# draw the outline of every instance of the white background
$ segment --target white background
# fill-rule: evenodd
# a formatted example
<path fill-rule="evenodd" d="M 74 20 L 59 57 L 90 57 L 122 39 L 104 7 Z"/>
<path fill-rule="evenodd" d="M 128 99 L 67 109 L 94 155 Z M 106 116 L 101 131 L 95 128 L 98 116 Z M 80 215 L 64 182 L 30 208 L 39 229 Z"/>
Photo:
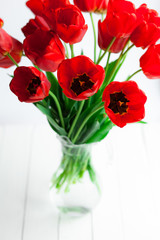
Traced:
<path fill-rule="evenodd" d="M 9 89 L 9 83 L 11 79 L 7 74 L 12 74 L 15 68 L 14 67 L 7 69 L 0 69 L 0 124 L 25 124 L 40 123 L 45 122 L 45 118 L 32 104 L 20 103 L 17 98 Z M 25 0 L 1 0 L 0 9 L 0 16 L 4 21 L 4 28 L 8 33 L 23 42 L 24 37 L 20 29 L 27 23 L 29 19 L 34 17 L 30 10 L 25 6 Z M 141 72 L 133 78 L 145 92 L 148 98 L 146 106 L 146 116 L 145 120 L 148 122 L 160 122 L 160 109 L 159 105 L 160 101 L 160 80 L 150 80 L 145 77 Z M 128 55 L 127 59 L 120 72 L 116 80 L 121 81 L 125 80 L 126 77 L 131 74 L 135 71 L 139 69 L 139 57 L 142 55 L 143 51 L 134 47 Z M 89 29 L 83 40 L 80 44 L 76 44 L 75 50 L 78 55 L 83 47 L 84 49 L 84 53 L 89 56 L 93 59 L 93 39 L 92 30 L 90 24 L 90 20 L 88 14 L 84 14 L 84 15 L 89 26 Z M 160 8 L 159 4 L 159 0 L 145 0 L 149 7 L 155 9 L 159 12 Z M 31 63 L 24 57 L 20 65 L 30 65 Z M 136 4 L 137 7 L 144 2 L 141 0 L 132 0 L 132 2 Z M 99 16 L 95 16 L 95 21 L 97 21 Z"/>

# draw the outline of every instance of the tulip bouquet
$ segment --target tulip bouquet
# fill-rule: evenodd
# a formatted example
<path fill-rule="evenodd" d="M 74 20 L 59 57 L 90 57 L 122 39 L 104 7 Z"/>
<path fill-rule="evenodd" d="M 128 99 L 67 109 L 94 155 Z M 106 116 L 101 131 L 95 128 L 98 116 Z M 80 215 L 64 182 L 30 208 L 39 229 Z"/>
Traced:
<path fill-rule="evenodd" d="M 3 20 L 0 19 L 0 67 L 5 68 L 16 65 L 13 77 L 10 83 L 10 89 L 18 98 L 22 102 L 32 103 L 46 116 L 51 128 L 67 142 L 71 146 L 78 146 L 74 152 L 74 161 L 71 161 L 69 155 L 72 151 L 71 147 L 64 150 L 61 165 L 63 171 L 55 173 L 52 180 L 52 185 L 59 189 L 66 183 L 66 190 L 71 183 L 75 183 L 77 180 L 81 179 L 85 171 L 88 171 L 92 181 L 96 183 L 96 178 L 94 170 L 91 163 L 90 155 L 81 149 L 83 145 L 100 141 L 105 138 L 114 125 L 116 125 L 122 128 L 128 123 L 140 122 L 144 118 L 145 112 L 144 105 L 147 98 L 144 92 L 138 87 L 137 83 L 131 80 L 134 75 L 141 71 L 150 79 L 156 78 L 160 78 L 160 44 L 155 45 L 160 37 L 160 18 L 155 10 L 148 8 L 146 4 L 142 4 L 140 7 L 136 8 L 132 2 L 124 0 L 74 0 L 74 5 L 67 0 L 28 0 L 26 4 L 29 9 L 35 14 L 35 18 L 31 20 L 21 29 L 25 36 L 23 44 L 9 35 L 3 28 Z M 140 69 L 122 81 L 114 81 L 117 74 L 126 58 L 128 52 L 134 46 L 147 50 L 140 59 Z M 94 36 L 94 59 L 92 60 L 81 51 L 81 55 L 75 56 L 74 51 L 74 45 L 82 40 L 87 31 L 88 27 L 82 14 L 82 11 L 90 13 Z M 98 29 L 98 37 L 99 55 L 97 55 L 97 39 L 95 26 L 93 16 L 94 13 L 99 14 Z M 27 67 L 18 65 L 22 56 L 26 57 L 31 60 L 32 66 Z M 118 54 L 117 60 L 113 61 L 110 60 L 111 54 Z M 102 67 L 100 64 L 102 59 L 107 63 Z M 52 73 L 57 71 L 57 75 Z"/>

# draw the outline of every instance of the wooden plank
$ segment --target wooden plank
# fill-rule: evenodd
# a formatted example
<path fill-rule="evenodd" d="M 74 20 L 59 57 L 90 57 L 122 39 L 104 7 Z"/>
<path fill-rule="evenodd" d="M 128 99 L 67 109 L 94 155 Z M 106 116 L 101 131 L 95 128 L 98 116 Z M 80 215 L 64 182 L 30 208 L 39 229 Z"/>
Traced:
<path fill-rule="evenodd" d="M 118 185 L 116 175 L 116 165 L 114 150 L 114 145 L 115 129 L 113 129 L 104 141 L 103 141 L 94 147 L 94 161 L 98 170 L 102 184 L 102 195 L 101 202 L 93 212 L 93 221 L 94 237 L 93 239 L 97 240 L 101 239 L 102 240 L 110 239 L 111 240 L 119 239 L 120 240 L 124 239 L 123 234 L 123 227 L 121 219 L 120 203 L 120 199 Z"/>
<path fill-rule="evenodd" d="M 143 239 L 147 240 L 154 239 L 159 239 L 155 233 L 156 220 L 154 213 L 151 182 L 149 175 L 149 166 L 146 160 L 147 155 L 146 150 L 144 146 L 141 130 L 142 125 L 134 124 L 136 125 L 129 125 L 122 129 L 117 129 L 117 136 L 114 143 L 116 156 L 117 176 L 117 180 L 119 183 L 120 201 L 122 214 L 123 218 L 124 228 L 124 239 L 128 239 L 132 240 L 137 239 Z"/>
<path fill-rule="evenodd" d="M 160 238 L 160 203 L 160 154 L 160 139 L 159 141 L 160 135 L 160 125 L 155 123 L 154 124 L 152 123 L 153 124 L 148 124 L 142 127 L 142 134 L 147 155 L 146 160 L 148 163 L 148 167 L 149 171 L 148 172 L 148 176 L 150 179 L 151 183 L 151 187 L 153 203 L 154 216 L 153 227 L 154 231 L 153 232 L 153 239 L 159 240 Z"/>
<path fill-rule="evenodd" d="M 155 131 L 153 131 L 153 127 L 150 127 L 150 134 L 148 131 L 147 146 L 148 151 L 147 151 L 144 145 L 144 140 L 141 129 L 142 125 L 134 124 L 136 125 L 129 125 L 122 129 L 116 128 L 112 131 L 106 140 L 106 149 L 108 148 L 107 141 L 112 143 L 109 148 L 113 150 L 112 165 L 107 167 L 104 163 L 100 166 L 102 167 L 101 172 L 104 180 L 106 180 L 106 184 L 103 189 L 104 195 L 100 204 L 94 212 L 93 216 L 94 234 L 94 239 L 125 239 L 123 240 L 142 239 L 148 240 L 155 239 L 160 239 L 159 209 L 160 195 L 159 187 L 160 179 L 160 167 L 159 141 L 158 142 L 160 132 L 157 127 Z M 150 176 L 151 176 L 150 171 L 151 167 L 154 175 L 152 184 Z M 154 157 L 154 162 L 148 165 L 148 152 L 150 153 L 149 158 L 151 162 Z M 101 158 L 102 154 L 97 150 L 100 155 L 99 159 Z M 103 155 L 107 157 L 106 151 Z M 156 204 L 156 210 L 155 207 L 155 202 Z"/>
<path fill-rule="evenodd" d="M 66 216 L 62 214 L 60 217 L 60 221 L 59 236 L 58 240 L 83 240 L 92 240 L 92 226 L 91 221 L 92 215 L 90 214 L 88 214 L 82 217 L 78 218 L 70 217 L 72 218 L 64 217 Z"/>
<path fill-rule="evenodd" d="M 0 160 L 1 162 L 3 152 L 4 150 L 4 141 L 5 131 L 6 129 L 5 124 L 4 126 L 0 126 Z"/>
<path fill-rule="evenodd" d="M 58 238 L 58 214 L 54 206 L 50 200 L 49 195 L 49 185 L 51 177 L 53 173 L 57 167 L 59 162 L 60 145 L 53 132 L 49 126 L 37 126 L 35 129 L 35 133 L 33 137 L 32 151 L 31 158 L 30 171 L 28 185 L 27 195 L 27 199 L 24 229 L 23 236 L 23 240 L 36 240 L 34 239 L 42 240 L 46 239 L 49 240 Z"/>
<path fill-rule="evenodd" d="M 25 190 L 27 173 L 29 153 L 31 138 L 32 127 L 14 126 L 6 126 L 5 129 L 5 133 L 3 142 L 0 146 L 1 157 L 0 162 L 0 238 L 4 240 L 14 240 L 12 239 L 20 240 L 22 236 L 22 227 L 24 208 Z"/>

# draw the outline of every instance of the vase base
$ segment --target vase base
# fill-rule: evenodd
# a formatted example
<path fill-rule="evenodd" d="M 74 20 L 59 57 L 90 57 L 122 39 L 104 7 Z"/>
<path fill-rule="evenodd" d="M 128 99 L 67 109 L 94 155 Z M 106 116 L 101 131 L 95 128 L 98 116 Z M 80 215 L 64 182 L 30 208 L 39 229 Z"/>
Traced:
<path fill-rule="evenodd" d="M 70 217 L 79 217 L 83 216 L 91 211 L 92 210 L 87 208 L 81 207 L 75 207 L 77 206 L 73 207 L 75 206 L 69 207 L 61 207 L 59 206 L 58 208 L 61 213 Z"/>
<path fill-rule="evenodd" d="M 76 182 L 76 184 L 70 184 L 69 192 L 68 190 L 67 192 L 65 186 L 63 186 L 59 191 L 55 188 L 51 188 L 50 195 L 52 201 L 58 210 L 64 215 L 72 217 L 80 217 L 85 215 L 90 212 L 97 206 L 99 202 L 101 197 L 101 193 L 99 189 L 96 184 L 94 184 L 91 180 L 88 172 L 86 171 L 82 179 Z"/>

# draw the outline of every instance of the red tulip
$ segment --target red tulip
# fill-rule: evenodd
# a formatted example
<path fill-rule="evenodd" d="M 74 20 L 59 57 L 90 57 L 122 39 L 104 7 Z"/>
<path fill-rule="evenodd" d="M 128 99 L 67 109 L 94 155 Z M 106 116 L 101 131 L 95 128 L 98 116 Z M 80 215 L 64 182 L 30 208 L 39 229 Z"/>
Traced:
<path fill-rule="evenodd" d="M 140 68 L 141 66 L 143 73 L 148 77 L 146 78 L 152 79 L 156 79 L 160 78 L 160 44 L 156 45 L 151 45 L 145 53 L 140 59 Z"/>
<path fill-rule="evenodd" d="M 59 8 L 62 8 L 70 4 L 69 0 L 35 0 L 28 0 L 26 4 L 35 15 L 38 15 L 43 17 L 47 22 L 51 28 L 51 29 L 55 31 L 55 10 Z"/>
<path fill-rule="evenodd" d="M 128 1 L 122 0 L 110 0 L 108 6 L 106 19 L 107 31 L 109 34 L 110 35 L 119 38 L 121 37 L 126 38 L 130 36 L 133 31 L 136 27 L 140 20 L 138 15 L 137 14 L 134 4 Z"/>
<path fill-rule="evenodd" d="M 0 17 L 0 29 L 2 27 L 4 23 L 2 19 Z"/>
<path fill-rule="evenodd" d="M 0 29 L 0 59 L 4 57 L 3 56 L 10 52 L 11 52 L 13 45 L 11 36 L 1 28 Z"/>
<path fill-rule="evenodd" d="M 44 30 L 45 31 L 49 31 L 50 29 L 50 28 L 46 22 L 42 17 L 38 16 L 36 16 L 35 19 L 30 19 L 30 21 L 21 29 L 24 34 L 26 37 L 31 34 L 35 32 L 35 30 L 40 29 Z"/>
<path fill-rule="evenodd" d="M 104 50 L 106 50 L 111 42 L 113 38 L 114 37 L 110 35 L 107 28 L 107 25 L 106 18 L 102 23 L 99 19 L 98 26 L 98 43 L 100 48 Z M 129 38 L 125 38 L 121 37 L 122 38 L 116 38 L 114 42 L 110 48 L 109 51 L 114 53 L 118 53 L 123 49 L 127 42 Z"/>
<path fill-rule="evenodd" d="M 59 65 L 65 57 L 65 50 L 61 42 L 55 33 L 54 33 L 50 31 L 44 31 L 40 29 L 38 29 L 32 34 L 26 37 L 24 41 L 24 50 L 27 57 L 36 65 L 41 69 L 45 71 L 48 71 L 52 72 L 56 71 Z"/>
<path fill-rule="evenodd" d="M 43 16 L 43 12 L 45 12 L 45 11 L 48 6 L 48 1 L 40 0 L 30 0 L 26 2 L 27 7 L 30 8 L 31 11 L 36 15 Z"/>
<path fill-rule="evenodd" d="M 28 0 L 26 3 L 27 7 L 29 7 L 32 12 L 36 15 L 43 16 L 45 15 L 46 11 L 51 10 L 53 11 L 54 10 L 58 8 L 64 7 L 69 4 L 69 0 Z"/>
<path fill-rule="evenodd" d="M 21 59 L 23 51 L 23 47 L 22 43 L 12 37 L 11 36 L 12 42 L 12 49 L 10 53 L 10 54 L 17 63 L 19 63 Z M 13 66 L 14 64 L 9 58 L 8 56 L 2 56 L 4 57 L 0 58 L 0 67 L 5 68 L 7 68 Z"/>
<path fill-rule="evenodd" d="M 63 61 L 60 65 L 58 69 L 57 75 L 58 77 L 58 81 L 63 90 L 64 94 L 69 98 L 79 101 L 86 99 L 96 93 L 100 87 L 103 81 L 105 76 L 105 72 L 103 68 L 99 65 L 94 64 L 94 62 L 89 58 L 85 56 L 78 56 L 71 59 L 67 59 Z"/>
<path fill-rule="evenodd" d="M 101 2 L 99 6 L 98 7 L 98 11 L 103 12 L 107 12 L 107 9 L 109 0 L 101 0 L 103 1 L 99 1 Z"/>
<path fill-rule="evenodd" d="M 42 100 L 49 95 L 49 90 L 51 85 L 47 78 L 44 74 L 33 67 L 18 67 L 14 72 L 14 76 L 10 84 L 10 88 L 12 92 L 16 95 L 21 102 L 25 102 L 30 103 L 37 102 L 41 100 Z"/>
<path fill-rule="evenodd" d="M 81 11 L 88 12 L 106 12 L 107 10 L 108 0 L 74 0 L 74 4 L 78 6 Z"/>
<path fill-rule="evenodd" d="M 65 42 L 68 43 L 73 44 L 81 41 L 89 26 L 85 25 L 85 20 L 81 12 L 77 7 L 73 5 L 69 5 L 64 8 L 60 8 L 55 11 L 56 25 L 56 31 L 61 39 Z"/>
<path fill-rule="evenodd" d="M 142 23 L 135 29 L 131 36 L 131 40 L 137 48 L 138 47 L 142 47 L 143 49 L 151 45 L 156 43 L 156 42 L 160 37 L 160 17 L 158 17 L 158 13 L 154 10 L 150 9 L 148 9 L 146 4 L 144 4 L 140 6 L 140 7 L 137 11 L 138 13 L 142 15 L 144 19 Z"/>
<path fill-rule="evenodd" d="M 145 112 L 144 105 L 147 99 L 147 98 L 143 91 L 139 89 L 137 83 L 133 81 L 129 81 L 121 82 L 113 81 L 115 82 L 112 82 L 105 88 L 102 99 L 105 103 L 104 104 L 105 110 L 108 116 L 113 123 L 118 126 L 122 128 L 123 127 L 128 123 L 131 123 L 139 121 L 143 119 L 145 115 Z"/>

